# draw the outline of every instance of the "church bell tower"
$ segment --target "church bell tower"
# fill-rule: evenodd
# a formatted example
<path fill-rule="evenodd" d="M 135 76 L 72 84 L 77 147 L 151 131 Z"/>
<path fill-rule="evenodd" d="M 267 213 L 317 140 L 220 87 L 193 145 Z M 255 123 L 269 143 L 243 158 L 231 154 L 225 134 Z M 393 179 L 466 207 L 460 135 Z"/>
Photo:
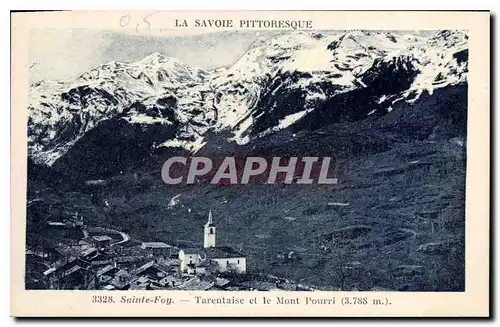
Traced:
<path fill-rule="evenodd" d="M 213 225 L 212 213 L 210 209 L 207 223 L 204 226 L 204 247 L 206 248 L 215 247 L 216 235 L 216 228 L 214 224 Z"/>

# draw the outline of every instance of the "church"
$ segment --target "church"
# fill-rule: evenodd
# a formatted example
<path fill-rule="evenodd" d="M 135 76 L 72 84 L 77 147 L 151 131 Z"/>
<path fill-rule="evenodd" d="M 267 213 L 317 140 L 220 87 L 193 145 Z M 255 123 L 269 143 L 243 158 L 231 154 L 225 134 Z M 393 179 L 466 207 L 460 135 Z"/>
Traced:
<path fill-rule="evenodd" d="M 213 221 L 212 213 L 210 209 L 208 220 L 204 226 L 204 237 L 203 248 L 184 248 L 179 251 L 180 268 L 182 273 L 189 274 L 206 274 L 206 268 L 210 266 L 214 267 L 216 272 L 221 272 L 246 273 L 246 256 L 230 246 L 216 246 L 216 227 Z"/>

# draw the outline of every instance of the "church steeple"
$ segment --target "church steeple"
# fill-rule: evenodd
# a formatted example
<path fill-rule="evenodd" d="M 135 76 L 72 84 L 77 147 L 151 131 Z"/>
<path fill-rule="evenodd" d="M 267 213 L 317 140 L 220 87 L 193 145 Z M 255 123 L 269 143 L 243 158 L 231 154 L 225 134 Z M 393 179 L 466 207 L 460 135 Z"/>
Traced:
<path fill-rule="evenodd" d="M 210 209 L 207 223 L 204 226 L 204 247 L 207 248 L 211 247 L 215 247 L 216 233 L 216 228 L 213 222 L 213 219 L 211 210 Z"/>
<path fill-rule="evenodd" d="M 207 224 L 212 224 L 213 222 L 212 213 L 210 208 L 209 213 Z"/>

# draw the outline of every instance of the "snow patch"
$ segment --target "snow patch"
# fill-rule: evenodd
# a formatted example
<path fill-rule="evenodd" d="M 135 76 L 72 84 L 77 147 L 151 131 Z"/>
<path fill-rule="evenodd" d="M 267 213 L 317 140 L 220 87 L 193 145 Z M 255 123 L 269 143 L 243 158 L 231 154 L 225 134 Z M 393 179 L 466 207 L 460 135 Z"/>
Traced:
<path fill-rule="evenodd" d="M 327 71 L 331 70 L 331 60 L 333 59 L 332 52 L 328 50 L 326 46 L 320 46 L 309 49 L 300 50 L 296 55 L 293 61 L 291 61 L 284 65 L 284 70 L 291 71 L 313 72 L 322 71 Z"/>
<path fill-rule="evenodd" d="M 308 113 L 313 110 L 311 109 L 308 109 L 301 111 L 287 116 L 281 119 L 276 127 L 278 130 L 288 127 L 304 117 L 307 113 Z"/>
<path fill-rule="evenodd" d="M 157 148 L 161 147 L 174 148 L 183 148 L 194 153 L 196 152 L 204 146 L 207 142 L 203 142 L 204 137 L 200 137 L 194 141 L 182 140 L 177 139 L 169 140 L 158 145 Z"/>
<path fill-rule="evenodd" d="M 348 206 L 351 204 L 348 202 L 329 202 L 328 205 L 331 206 Z"/>
<path fill-rule="evenodd" d="M 122 118 L 133 124 L 159 124 L 172 125 L 172 123 L 167 120 L 168 119 L 157 117 L 153 117 L 143 114 L 135 114 L 137 115 L 133 115 Z"/>
<path fill-rule="evenodd" d="M 179 204 L 180 200 L 181 193 L 179 194 L 178 194 L 170 199 L 168 206 L 170 208 L 172 208 L 178 204 Z"/>
<path fill-rule="evenodd" d="M 292 114 L 288 115 L 281 119 L 279 121 L 277 125 L 266 130 L 260 133 L 259 132 L 259 137 L 261 137 L 286 128 L 290 126 L 304 117 L 305 115 L 313 110 L 313 108 L 309 109 L 308 109 Z"/>

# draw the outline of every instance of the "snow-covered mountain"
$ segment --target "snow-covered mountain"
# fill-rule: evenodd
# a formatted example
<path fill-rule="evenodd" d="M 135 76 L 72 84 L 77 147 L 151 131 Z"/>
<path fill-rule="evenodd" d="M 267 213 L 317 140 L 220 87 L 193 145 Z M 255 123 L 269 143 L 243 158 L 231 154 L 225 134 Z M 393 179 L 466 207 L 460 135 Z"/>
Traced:
<path fill-rule="evenodd" d="M 200 69 L 187 67 L 175 58 L 170 58 L 158 53 L 154 53 L 135 63 L 110 62 L 96 67 L 72 81 L 52 82 L 41 81 L 31 86 L 29 93 L 29 118 L 28 122 L 29 138 L 29 155 L 39 162 L 51 164 L 66 152 L 83 135 L 104 120 L 112 118 L 125 112 L 130 112 L 126 118 L 130 123 L 151 124 L 166 124 L 173 123 L 161 115 L 162 109 L 170 106 L 179 107 L 179 119 L 183 123 L 183 111 L 191 111 L 192 106 L 186 107 L 186 101 L 177 101 L 178 98 L 186 99 L 195 106 L 202 93 L 198 87 L 206 81 L 208 73 Z M 157 105 L 157 113 L 156 117 L 152 105 Z M 148 106 L 151 114 L 146 114 Z M 186 113 L 187 117 L 193 113 Z"/>
<path fill-rule="evenodd" d="M 134 63 L 111 62 L 94 68 L 72 81 L 56 82 L 41 81 L 31 86 L 29 97 L 29 154 L 36 162 L 50 165 L 65 154 L 87 133 L 103 122 L 114 118 L 145 129 L 160 125 L 172 131 L 167 139 L 151 141 L 151 148 L 183 148 L 194 152 L 204 146 L 207 131 L 227 135 L 227 142 L 246 144 L 287 128 L 297 131 L 316 128 L 340 121 L 354 121 L 373 116 L 381 116 L 390 113 L 395 103 L 402 101 L 413 103 L 424 94 L 432 94 L 436 89 L 466 83 L 468 66 L 467 34 L 460 31 L 441 31 L 427 37 L 407 32 L 344 31 L 315 33 L 303 32 L 287 32 L 264 41 L 257 42 L 232 66 L 208 72 L 182 64 L 179 60 L 156 53 Z"/>
<path fill-rule="evenodd" d="M 331 35 L 299 32 L 276 37 L 253 47 L 233 66 L 213 79 L 211 84 L 216 93 L 214 105 L 218 110 L 219 128 L 230 127 L 234 129 L 234 140 L 240 143 L 248 143 L 252 137 L 265 135 L 290 126 L 318 110 L 334 112 L 340 108 L 332 99 L 342 99 L 342 106 L 353 114 L 360 110 L 367 114 L 373 114 L 377 110 L 390 111 L 393 103 L 400 100 L 414 101 L 424 92 L 432 93 L 434 89 L 461 83 L 466 80 L 467 66 L 467 36 L 461 32 L 444 31 L 428 38 L 410 34 L 363 31 L 350 31 Z M 350 93 L 357 96 L 348 97 Z"/>

